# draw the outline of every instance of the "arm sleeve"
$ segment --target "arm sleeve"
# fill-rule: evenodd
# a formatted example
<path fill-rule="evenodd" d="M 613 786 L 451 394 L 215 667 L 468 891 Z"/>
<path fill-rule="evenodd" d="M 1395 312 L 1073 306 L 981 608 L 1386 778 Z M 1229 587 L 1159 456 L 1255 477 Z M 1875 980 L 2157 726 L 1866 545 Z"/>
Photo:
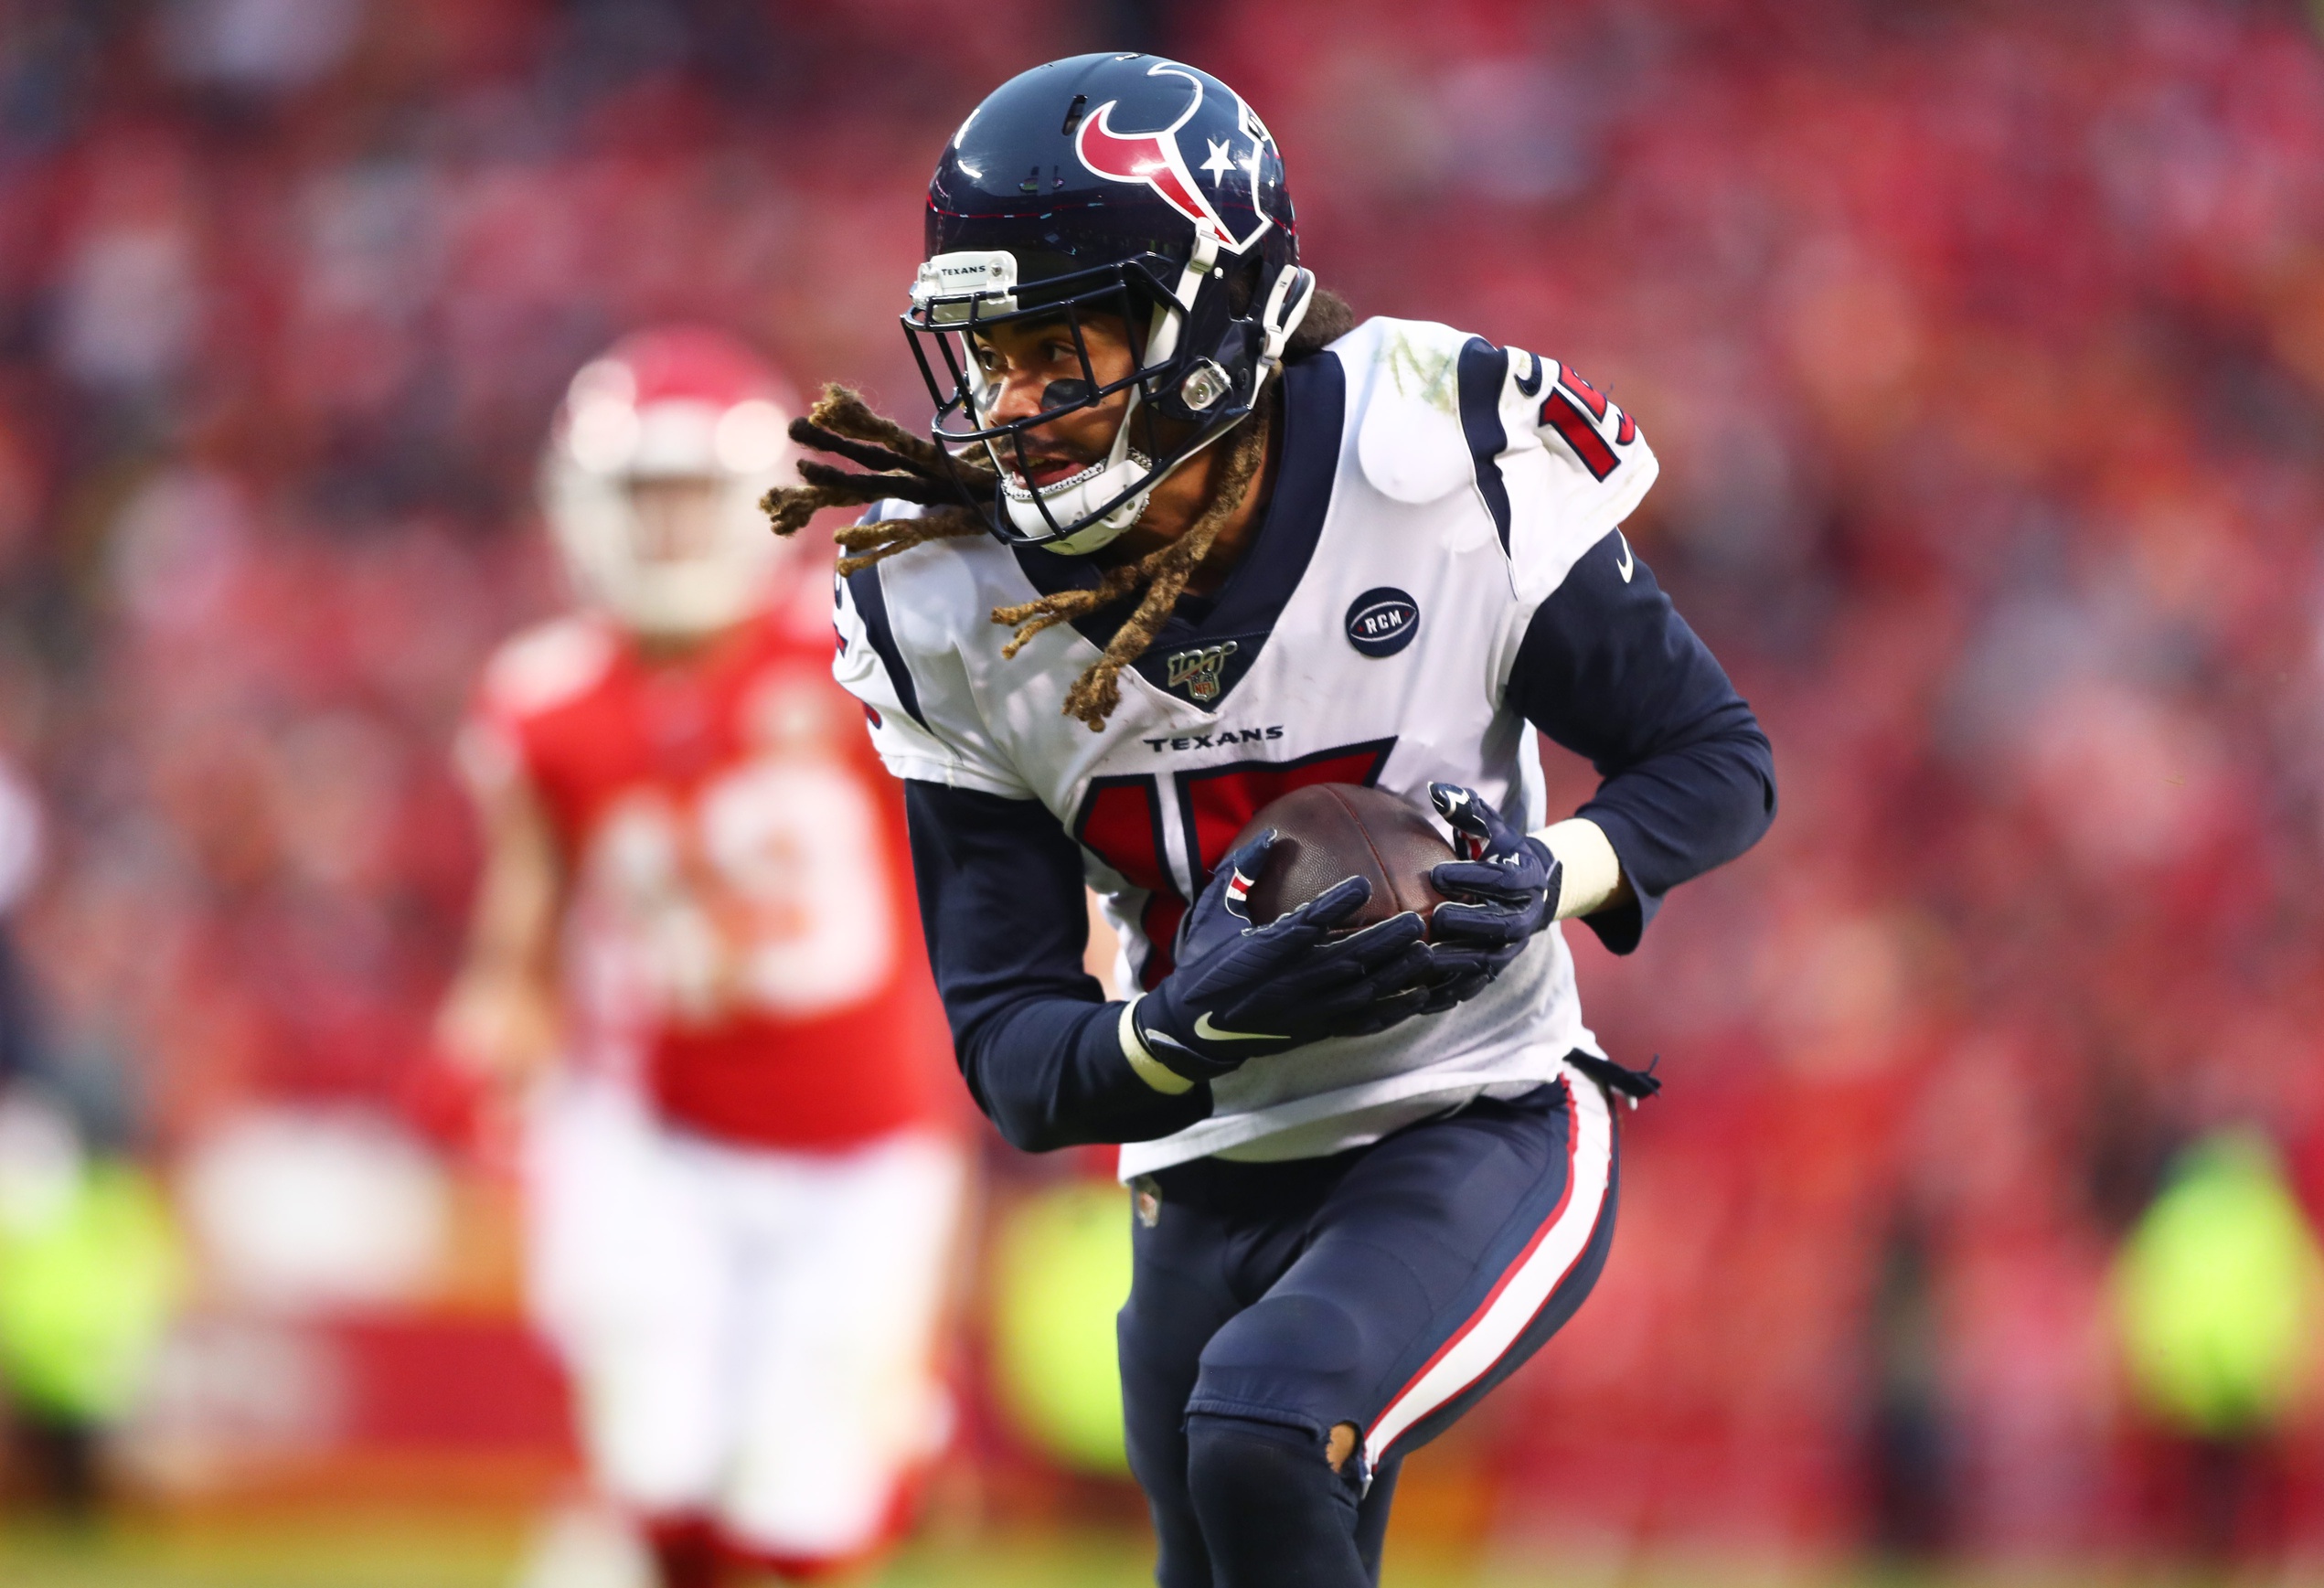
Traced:
<path fill-rule="evenodd" d="M 1617 530 L 1604 534 L 1531 613 L 1509 676 L 1504 702 L 1559 744 L 1590 760 L 1603 779 L 1596 794 L 1575 813 L 1597 823 L 1609 837 L 1637 902 L 1584 918 L 1613 952 L 1630 953 L 1669 888 L 1740 855 L 1764 834 L 1775 812 L 1772 749 L 1750 708 Z"/>
<path fill-rule="evenodd" d="M 1103 1002 L 1099 984 L 1082 970 L 1088 933 L 1080 849 L 1039 803 L 912 779 L 904 785 L 914 869 L 931 964 L 952 1029 L 958 1061 L 975 1101 L 1012 1145 L 1031 1152 L 1082 1144 L 1140 1141 L 1169 1135 L 1208 1115 L 1212 1103 L 1207 1084 L 1173 1097 L 1156 1091 L 1136 1075 L 1121 1050 L 1118 1030 L 1122 1004 Z"/>

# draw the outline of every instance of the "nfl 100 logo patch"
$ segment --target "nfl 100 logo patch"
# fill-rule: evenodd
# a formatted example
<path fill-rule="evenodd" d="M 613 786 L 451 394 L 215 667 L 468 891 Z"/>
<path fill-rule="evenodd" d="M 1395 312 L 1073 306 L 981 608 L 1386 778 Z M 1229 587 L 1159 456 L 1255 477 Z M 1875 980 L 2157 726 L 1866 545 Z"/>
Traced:
<path fill-rule="evenodd" d="M 1218 699 L 1223 691 L 1222 672 L 1226 659 L 1239 650 L 1239 645 L 1232 640 L 1212 645 L 1174 654 L 1167 658 L 1167 685 L 1171 688 L 1184 687 L 1190 699 L 1206 703 Z"/>

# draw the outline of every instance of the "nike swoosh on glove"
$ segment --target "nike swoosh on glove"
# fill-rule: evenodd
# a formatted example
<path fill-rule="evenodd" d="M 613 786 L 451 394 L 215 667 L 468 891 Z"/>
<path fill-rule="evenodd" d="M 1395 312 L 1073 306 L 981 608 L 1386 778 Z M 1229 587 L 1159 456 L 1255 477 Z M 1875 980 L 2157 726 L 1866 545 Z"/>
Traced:
<path fill-rule="evenodd" d="M 1272 829 L 1228 856 L 1188 917 L 1178 942 L 1178 967 L 1129 1010 L 1132 1028 L 1157 1062 L 1192 1081 L 1214 1080 L 1250 1060 L 1327 1038 L 1371 1034 L 1420 1011 L 1429 987 L 1443 977 L 1424 943 L 1422 918 L 1410 911 L 1346 937 L 1331 940 L 1330 932 L 1370 899 L 1370 882 L 1352 876 L 1263 927 L 1251 926 L 1247 894 L 1277 836 Z"/>
<path fill-rule="evenodd" d="M 1433 883 L 1447 899 L 1433 911 L 1432 929 L 1441 965 L 1460 966 L 1459 975 L 1469 996 L 1515 959 L 1533 935 L 1554 920 L 1562 885 L 1562 865 L 1542 841 L 1512 826 L 1470 788 L 1438 782 L 1430 785 L 1431 802 L 1454 829 L 1465 858 L 1438 864 L 1430 870 Z"/>

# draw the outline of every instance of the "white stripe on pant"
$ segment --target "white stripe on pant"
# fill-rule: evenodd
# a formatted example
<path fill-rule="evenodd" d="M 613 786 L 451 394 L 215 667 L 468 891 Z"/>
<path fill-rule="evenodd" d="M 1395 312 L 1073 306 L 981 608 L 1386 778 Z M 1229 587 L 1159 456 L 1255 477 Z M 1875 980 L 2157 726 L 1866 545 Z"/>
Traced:
<path fill-rule="evenodd" d="M 1375 1465 L 1402 1434 L 1484 1378 L 1512 1346 L 1582 1257 L 1603 1210 L 1611 1176 L 1613 1124 L 1604 1093 L 1596 1083 L 1569 1071 L 1568 1084 L 1573 1100 L 1568 1156 L 1568 1189 L 1550 1223 L 1512 1266 L 1497 1291 L 1449 1346 L 1391 1401 L 1367 1434 L 1365 1455 Z"/>

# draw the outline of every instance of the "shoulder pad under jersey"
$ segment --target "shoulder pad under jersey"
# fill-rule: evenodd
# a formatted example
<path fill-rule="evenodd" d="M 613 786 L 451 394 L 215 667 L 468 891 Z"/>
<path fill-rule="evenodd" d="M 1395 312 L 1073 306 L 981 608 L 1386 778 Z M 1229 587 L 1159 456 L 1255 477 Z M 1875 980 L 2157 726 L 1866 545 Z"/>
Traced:
<path fill-rule="evenodd" d="M 480 693 L 485 711 L 504 720 L 517 721 L 550 711 L 581 696 L 603 678 L 615 659 L 620 641 L 603 622 L 590 614 L 573 613 L 545 622 L 510 637 L 493 653 L 484 670 Z"/>

